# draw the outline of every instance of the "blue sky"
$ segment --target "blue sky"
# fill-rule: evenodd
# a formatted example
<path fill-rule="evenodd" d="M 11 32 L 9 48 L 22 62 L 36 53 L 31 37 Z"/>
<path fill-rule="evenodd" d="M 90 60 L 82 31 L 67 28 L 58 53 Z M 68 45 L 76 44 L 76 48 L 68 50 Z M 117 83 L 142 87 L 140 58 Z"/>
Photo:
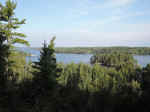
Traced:
<path fill-rule="evenodd" d="M 16 16 L 20 18 L 26 18 L 27 20 L 25 25 L 19 30 L 27 34 L 27 39 L 30 42 L 31 46 L 36 47 L 41 46 L 44 40 L 48 41 L 53 37 L 51 36 L 56 36 L 56 40 L 55 42 L 56 46 L 115 46 L 150 46 L 150 0 L 18 0 L 18 5 L 16 11 Z"/>

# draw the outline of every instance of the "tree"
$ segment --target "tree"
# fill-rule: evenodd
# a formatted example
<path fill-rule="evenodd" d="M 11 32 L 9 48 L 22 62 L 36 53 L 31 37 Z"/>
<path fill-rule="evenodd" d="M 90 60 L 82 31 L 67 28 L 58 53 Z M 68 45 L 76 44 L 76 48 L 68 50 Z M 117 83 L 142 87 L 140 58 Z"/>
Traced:
<path fill-rule="evenodd" d="M 0 84 L 1 82 L 0 87 L 1 87 L 0 89 L 3 90 L 0 95 L 1 98 L 5 98 L 6 97 L 8 99 L 1 100 L 0 104 L 4 104 L 4 102 L 8 101 L 7 104 L 7 105 L 11 105 L 8 107 L 4 107 L 4 109 L 11 109 L 8 111 L 16 111 L 15 109 L 14 90 L 16 89 L 12 88 L 15 86 L 13 86 L 15 82 L 15 78 L 12 69 L 11 71 L 12 64 L 14 60 L 11 60 L 10 54 L 13 53 L 13 45 L 17 43 L 28 45 L 29 45 L 29 43 L 23 39 L 21 39 L 26 37 L 24 34 L 16 32 L 17 29 L 20 28 L 20 25 L 25 24 L 25 19 L 21 20 L 21 21 L 17 18 L 15 17 L 15 13 L 14 11 L 16 7 L 16 3 L 10 0 L 7 0 L 5 4 L 6 5 L 4 5 L 0 3 Z"/>
<path fill-rule="evenodd" d="M 147 66 L 143 68 L 142 79 L 142 88 L 143 92 L 141 102 L 143 103 L 141 103 L 144 108 L 145 112 L 149 112 L 147 111 L 150 110 L 150 103 L 149 105 L 150 99 L 150 64 L 147 65 Z"/>
<path fill-rule="evenodd" d="M 20 21 L 17 17 L 16 19 L 14 10 L 16 9 L 16 3 L 10 0 L 7 0 L 6 5 L 4 6 L 0 5 L 1 6 L 1 10 L 0 12 L 1 16 L 0 20 L 4 21 L 5 22 L 1 23 L 1 27 L 5 30 L 2 31 L 4 32 L 6 36 L 7 44 L 11 45 L 10 46 L 17 43 L 28 45 L 29 45 L 29 43 L 23 39 L 21 39 L 26 37 L 27 36 L 22 33 L 19 33 L 14 30 L 16 30 L 21 27 L 20 26 L 20 25 L 25 24 L 25 19 L 24 19 Z"/>
<path fill-rule="evenodd" d="M 47 101 L 47 97 L 51 96 L 49 95 L 54 91 L 52 91 L 56 86 L 56 79 L 58 71 L 57 66 L 56 60 L 54 52 L 55 52 L 54 47 L 54 42 L 55 38 L 54 36 L 52 40 L 51 40 L 49 45 L 46 44 L 46 42 L 44 42 L 44 45 L 40 53 L 41 53 L 40 57 L 38 62 L 34 62 L 33 65 L 33 67 L 35 71 L 33 73 L 33 87 L 34 91 L 33 92 L 33 96 L 35 101 L 34 102 L 34 108 L 39 110 L 42 111 L 44 107 L 47 103 L 44 103 Z"/>
<path fill-rule="evenodd" d="M 19 19 L 15 17 L 15 12 L 14 12 L 16 8 L 16 3 L 10 0 L 7 0 L 5 4 L 6 5 L 0 5 L 1 8 L 0 13 L 1 14 L 0 19 L 1 23 L 0 21 L 0 26 L 2 30 L 1 30 L 2 32 L 5 36 L 5 40 L 3 42 L 7 43 L 6 44 L 9 48 L 10 52 L 8 56 L 7 57 L 8 62 L 12 64 L 13 62 L 14 64 L 16 60 L 12 60 L 12 57 L 11 59 L 10 54 L 12 54 L 15 52 L 12 50 L 14 46 L 12 45 L 20 43 L 19 44 L 29 45 L 29 43 L 25 40 L 23 39 L 27 36 L 25 34 L 16 32 L 17 29 L 20 28 L 20 25 L 25 24 L 25 19 L 21 20 L 19 20 Z M 11 66 L 8 66 L 7 69 L 11 69 Z"/>
<path fill-rule="evenodd" d="M 56 60 L 54 52 L 55 52 L 54 47 L 54 42 L 55 38 L 54 36 L 49 45 L 47 45 L 45 41 L 44 44 L 44 45 L 40 53 L 41 53 L 40 58 L 38 62 L 34 62 L 33 69 L 34 67 L 35 71 L 33 74 L 34 76 L 34 80 L 38 82 L 36 83 L 44 89 L 45 87 L 46 91 L 49 87 L 53 87 L 53 85 L 54 85 L 56 81 L 54 80 L 56 80 L 57 72 L 57 67 Z"/>
<path fill-rule="evenodd" d="M 6 5 L 2 5 L 0 2 L 0 21 L 1 37 L 1 43 L 3 46 L 7 46 L 7 50 L 5 47 L 5 50 L 1 50 L 1 52 L 7 52 L 5 56 L 5 60 L 10 64 L 7 64 L 6 69 L 2 69 L 7 71 L 7 75 L 8 73 L 8 71 L 11 70 L 11 64 L 16 60 L 12 60 L 10 56 L 14 51 L 12 49 L 14 44 L 18 43 L 21 44 L 29 45 L 29 44 L 26 40 L 22 39 L 26 37 L 23 33 L 19 33 L 15 31 L 19 28 L 20 28 L 20 25 L 25 24 L 25 19 L 21 20 L 21 21 L 17 18 L 15 17 L 15 13 L 14 11 L 16 7 L 16 3 L 10 0 L 7 0 L 5 4 Z"/>
<path fill-rule="evenodd" d="M 7 76 L 8 78 L 7 74 L 7 70 L 6 72 L 8 63 L 7 61 L 7 57 L 9 54 L 9 46 L 4 44 L 4 43 L 6 39 L 6 37 L 2 31 L 2 27 L 0 27 L 0 111 L 7 111 L 5 110 L 7 107 L 7 97 L 6 93 L 7 89 L 6 90 L 7 86 L 6 88 L 7 84 L 6 86 L 7 80 Z"/>

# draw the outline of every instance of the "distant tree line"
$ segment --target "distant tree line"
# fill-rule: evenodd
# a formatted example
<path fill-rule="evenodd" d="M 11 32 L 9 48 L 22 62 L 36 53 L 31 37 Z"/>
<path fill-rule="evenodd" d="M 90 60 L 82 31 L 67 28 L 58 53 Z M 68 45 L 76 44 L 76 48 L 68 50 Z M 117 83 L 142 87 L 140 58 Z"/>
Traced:
<path fill-rule="evenodd" d="M 105 53 L 105 54 L 108 53 L 112 53 L 116 52 L 125 53 L 136 55 L 150 55 L 150 47 L 56 47 L 56 53 L 68 53 L 83 54 L 95 54 L 99 53 L 97 54 L 102 53 L 100 54 Z M 36 49 L 41 49 L 39 48 L 33 48 Z"/>
<path fill-rule="evenodd" d="M 150 110 L 150 65 L 148 65 L 144 68 L 139 67 L 136 62 L 130 53 L 126 54 L 124 53 L 98 54 L 94 55 L 91 59 L 92 66 L 83 63 L 77 64 L 72 63 L 70 64 L 58 64 L 55 55 L 55 51 L 54 44 L 55 36 L 48 45 L 45 41 L 41 50 L 40 57 L 38 62 L 30 63 L 26 63 L 23 53 L 17 52 L 14 48 L 14 43 L 19 43 L 29 45 L 28 42 L 23 39 L 25 36 L 24 34 L 15 32 L 18 27 L 22 24 L 24 24 L 24 20 L 20 21 L 14 15 L 14 10 L 16 7 L 16 3 L 11 1 L 12 0 L 7 0 L 5 5 L 0 4 L 0 112 L 149 112 Z M 18 58 L 19 55 L 23 58 Z"/>

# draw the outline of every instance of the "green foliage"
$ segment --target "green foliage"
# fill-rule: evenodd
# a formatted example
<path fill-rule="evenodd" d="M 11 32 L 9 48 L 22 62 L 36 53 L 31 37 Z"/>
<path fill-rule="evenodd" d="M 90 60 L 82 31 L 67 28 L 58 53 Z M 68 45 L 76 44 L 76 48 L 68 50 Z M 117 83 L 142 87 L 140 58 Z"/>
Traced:
<path fill-rule="evenodd" d="M 91 57 L 91 64 L 99 63 L 100 65 L 108 67 L 116 67 L 114 68 L 119 69 L 127 65 L 128 67 L 131 66 L 132 68 L 137 67 L 137 62 L 133 57 L 131 54 L 118 53 L 116 52 L 117 53 L 103 54 L 95 54 L 95 55 Z"/>
<path fill-rule="evenodd" d="M 20 21 L 17 17 L 16 19 L 14 11 L 16 7 L 16 3 L 11 1 L 12 0 L 7 0 L 5 6 L 1 5 L 0 15 L 1 13 L 0 19 L 1 17 L 0 21 L 1 20 L 5 21 L 0 23 L 0 27 L 4 30 L 1 31 L 5 34 L 6 38 L 7 41 L 9 45 L 11 45 L 17 43 L 28 45 L 29 45 L 29 43 L 23 39 L 21 39 L 26 37 L 25 35 L 21 33 L 15 32 L 16 29 L 20 28 L 20 25 L 25 24 L 25 19 L 24 19 Z"/>
<path fill-rule="evenodd" d="M 25 37 L 25 35 L 24 34 L 15 32 L 15 30 L 19 28 L 21 24 L 24 24 L 25 20 L 19 21 L 18 18 L 15 17 L 15 15 L 14 11 L 16 7 L 16 3 L 12 2 L 11 0 L 7 0 L 4 6 L 0 2 L 0 90 L 1 88 L 0 97 L 0 111 L 5 111 L 3 112 L 12 111 L 16 112 L 16 103 L 14 99 L 16 99 L 16 87 L 17 89 L 16 82 L 16 74 L 12 69 L 13 63 L 11 58 L 12 58 L 11 54 L 14 53 L 10 50 L 12 50 L 13 44 L 18 43 L 24 43 L 28 44 L 28 42 L 22 39 L 19 38 L 21 37 Z"/>
<path fill-rule="evenodd" d="M 58 74 L 58 72 L 56 60 L 54 52 L 55 52 L 54 47 L 54 42 L 55 38 L 53 38 L 48 46 L 45 41 L 42 49 L 40 57 L 38 62 L 34 62 L 33 64 L 33 68 L 32 75 L 33 75 L 32 82 L 28 83 L 31 84 L 29 87 L 32 94 L 30 94 L 25 91 L 25 95 L 24 93 L 23 95 L 24 91 L 20 94 L 27 97 L 28 98 L 32 97 L 33 98 L 29 100 L 32 104 L 33 105 L 32 109 L 38 111 L 42 112 L 46 111 L 45 109 L 47 108 L 47 104 L 49 104 L 49 100 L 52 98 L 50 96 L 53 92 L 55 87 L 57 87 L 56 78 Z M 26 85 L 22 84 L 24 85 L 26 89 Z M 26 82 L 24 83 L 26 84 Z"/>
<path fill-rule="evenodd" d="M 12 75 L 14 71 L 14 69 L 12 70 L 11 68 L 15 68 L 15 66 L 13 67 L 11 66 L 15 65 L 14 62 L 18 60 L 16 59 L 15 61 L 14 58 L 17 58 L 16 54 L 16 53 L 12 51 L 13 49 L 13 45 L 17 43 L 28 45 L 29 45 L 29 43 L 23 39 L 21 39 L 27 37 L 24 34 L 16 32 L 17 29 L 20 28 L 20 25 L 25 24 L 25 20 L 23 20 L 19 21 L 19 19 L 15 17 L 15 13 L 14 11 L 16 7 L 16 3 L 10 0 L 7 0 L 5 4 L 5 5 L 0 4 L 0 25 L 1 41 L 1 48 L 4 50 L 1 50 L 5 55 L 6 56 L 2 55 L 2 56 L 5 60 L 7 63 L 5 67 L 7 68 L 3 69 L 4 70 L 8 73 L 8 71 L 12 71 L 11 72 Z M 15 72 L 15 74 L 16 73 L 18 72 Z M 24 64 L 23 62 L 22 64 Z"/>
<path fill-rule="evenodd" d="M 141 82 L 136 79 L 138 78 L 134 77 L 136 73 L 137 72 L 134 72 L 134 76 L 133 74 L 128 72 L 128 75 L 125 74 L 125 72 L 119 71 L 114 68 L 106 67 L 98 65 L 100 64 L 95 64 L 92 66 L 88 66 L 90 65 L 79 63 L 81 64 L 75 64 L 71 63 L 73 64 L 63 65 L 59 65 L 59 66 L 62 70 L 60 77 L 58 79 L 58 83 L 64 87 L 66 89 L 61 93 L 64 95 L 61 100 L 63 100 L 66 105 L 74 105 L 75 101 L 76 103 L 76 109 L 78 106 L 78 111 L 82 110 L 83 111 L 90 109 L 86 107 L 90 107 L 93 112 L 96 108 L 97 112 L 98 110 L 109 108 L 113 110 L 112 107 L 114 108 L 118 108 L 120 104 L 124 104 L 125 105 L 129 104 L 132 105 L 137 102 L 138 102 L 138 98 L 142 97 L 141 96 Z M 107 106 L 100 107 L 96 104 L 99 103 Z M 129 71 L 128 67 L 125 67 L 126 71 Z M 83 106 L 84 109 L 81 109 L 80 105 L 84 105 Z M 84 98 L 81 100 L 82 97 L 86 98 L 86 103 Z M 132 67 L 133 71 L 134 71 L 137 71 L 133 68 Z M 82 100 L 84 103 L 85 104 L 81 104 Z M 93 102 L 94 104 L 96 106 L 93 106 Z M 75 110 L 75 108 L 72 109 Z"/>
<path fill-rule="evenodd" d="M 9 61 L 13 62 L 12 63 L 11 67 L 9 68 L 13 71 L 12 72 L 16 74 L 16 77 L 18 82 L 23 80 L 26 79 L 32 79 L 32 74 L 30 73 L 32 70 L 31 64 L 26 62 L 26 56 L 27 54 L 14 50 L 13 49 L 13 53 L 12 51 L 9 57 Z"/>
<path fill-rule="evenodd" d="M 5 111 L 9 110 L 7 108 L 8 104 L 7 99 L 8 101 L 7 96 L 8 98 L 7 93 L 7 88 L 8 74 L 7 67 L 8 69 L 7 65 L 8 65 L 7 57 L 9 54 L 9 46 L 8 46 L 4 44 L 5 38 L 5 37 L 1 31 L 0 32 L 0 111 Z"/>
<path fill-rule="evenodd" d="M 148 64 L 144 69 L 143 67 L 142 81 L 142 86 L 143 92 L 142 96 L 143 96 L 141 100 L 142 100 L 142 106 L 146 108 L 145 110 L 148 109 L 150 109 L 149 103 L 150 99 L 150 64 Z"/>
<path fill-rule="evenodd" d="M 70 53 L 81 54 L 85 54 L 83 53 L 88 54 L 98 54 L 96 53 L 101 54 L 105 53 L 104 54 L 108 53 L 107 54 L 111 53 L 115 53 L 116 51 L 120 53 L 128 54 L 139 55 L 149 55 L 150 53 L 150 48 L 148 47 L 57 47 L 56 50 L 57 53 Z M 40 48 L 35 48 L 38 49 Z"/>
<path fill-rule="evenodd" d="M 50 45 L 47 46 L 47 45 L 45 42 L 44 45 L 41 51 L 41 55 L 39 61 L 40 62 L 35 62 L 33 66 L 33 67 L 35 70 L 34 74 L 33 72 L 34 77 L 33 75 L 34 79 L 32 80 L 38 81 L 37 84 L 39 81 L 39 85 L 42 86 L 42 84 L 44 88 L 46 86 L 50 86 L 52 87 L 55 82 L 55 80 L 57 75 L 56 71 L 57 73 L 56 59 L 54 53 L 55 49 L 54 51 L 54 44 L 53 42 L 55 38 L 54 37 L 51 41 Z"/>

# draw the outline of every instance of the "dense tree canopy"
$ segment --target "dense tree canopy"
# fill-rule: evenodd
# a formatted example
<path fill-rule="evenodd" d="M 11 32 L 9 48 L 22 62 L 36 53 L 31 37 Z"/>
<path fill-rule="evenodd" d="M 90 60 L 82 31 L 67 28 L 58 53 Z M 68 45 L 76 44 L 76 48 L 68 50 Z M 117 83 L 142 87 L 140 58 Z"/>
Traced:
<path fill-rule="evenodd" d="M 99 63 L 100 65 L 109 67 L 113 67 L 117 68 L 120 67 L 124 66 L 123 67 L 127 65 L 129 66 L 130 65 L 134 67 L 137 67 L 137 63 L 136 61 L 131 54 L 129 54 L 114 52 L 116 53 L 102 54 L 95 54 L 95 55 L 91 57 L 91 64 Z"/>

